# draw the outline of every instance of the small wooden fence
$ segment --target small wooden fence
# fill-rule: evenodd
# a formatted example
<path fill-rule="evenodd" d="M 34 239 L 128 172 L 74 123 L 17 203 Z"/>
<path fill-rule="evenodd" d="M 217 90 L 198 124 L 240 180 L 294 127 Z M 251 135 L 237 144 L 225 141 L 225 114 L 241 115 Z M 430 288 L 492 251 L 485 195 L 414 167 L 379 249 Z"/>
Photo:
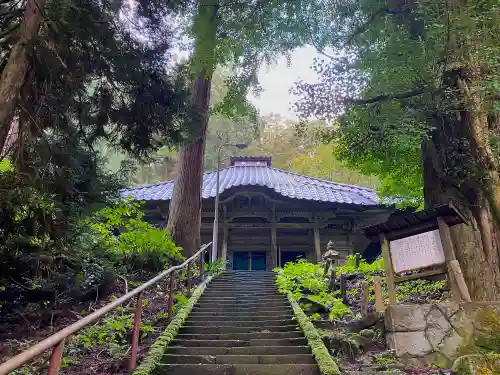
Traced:
<path fill-rule="evenodd" d="M 48 372 L 48 375 L 57 375 L 60 369 L 63 353 L 65 341 L 69 337 L 92 323 L 96 322 L 106 314 L 135 297 L 136 301 L 134 320 L 132 331 L 131 353 L 128 362 L 128 369 L 129 373 L 133 372 L 136 366 L 139 343 L 139 337 L 142 312 L 142 293 L 165 278 L 169 278 L 169 292 L 167 306 L 169 319 L 172 318 L 173 303 L 176 274 L 181 272 L 186 267 L 187 288 L 190 292 L 192 285 L 192 265 L 198 262 L 200 267 L 201 282 L 204 280 L 204 257 L 212 243 L 203 246 L 192 256 L 181 264 L 170 268 L 166 270 L 130 292 L 61 330 L 12 358 L 0 365 L 0 375 L 7 375 L 14 370 L 21 368 L 37 357 L 49 350 L 52 350 Z"/>

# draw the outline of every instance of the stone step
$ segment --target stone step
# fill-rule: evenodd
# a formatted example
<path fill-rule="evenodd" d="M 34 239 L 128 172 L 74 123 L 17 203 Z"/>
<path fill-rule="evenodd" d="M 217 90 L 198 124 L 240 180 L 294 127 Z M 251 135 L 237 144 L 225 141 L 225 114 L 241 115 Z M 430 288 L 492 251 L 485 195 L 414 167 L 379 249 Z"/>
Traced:
<path fill-rule="evenodd" d="M 307 346 L 277 346 L 273 347 L 263 346 L 259 347 L 255 346 L 241 347 L 189 347 L 169 346 L 166 350 L 166 354 L 191 355 L 266 355 L 307 354 L 311 354 L 311 349 Z"/>
<path fill-rule="evenodd" d="M 155 374 L 161 375 L 234 375 L 320 375 L 317 365 L 311 364 L 230 364 L 170 364 L 168 365 L 162 365 Z"/>
<path fill-rule="evenodd" d="M 163 357 L 163 362 L 169 364 L 316 364 L 314 357 L 310 354 L 296 354 L 274 355 L 180 355 L 168 354 Z"/>
<path fill-rule="evenodd" d="M 280 306 L 278 307 L 285 306 L 290 306 L 289 302 L 285 300 L 279 301 L 248 301 L 228 300 L 210 301 L 210 299 L 204 299 L 202 302 L 201 297 L 197 304 L 198 306 L 203 305 L 213 307 L 213 306 L 222 307 L 230 306 L 243 307 L 261 307 Z"/>
<path fill-rule="evenodd" d="M 236 347 L 259 346 L 303 346 L 307 345 L 307 340 L 304 338 L 296 338 L 274 339 L 261 339 L 239 340 L 185 340 L 176 338 L 170 344 L 174 346 L 191 347 Z"/>
<path fill-rule="evenodd" d="M 189 317 L 190 320 L 200 320 L 204 321 L 208 320 L 215 321 L 233 321 L 233 322 L 250 320 L 254 321 L 277 320 L 290 320 L 293 318 L 293 314 L 273 315 L 257 315 L 262 313 L 260 313 L 241 315 L 234 315 L 230 314 L 226 315 L 209 315 L 196 313 L 192 313 Z"/>
<path fill-rule="evenodd" d="M 197 305 L 192 309 L 193 313 L 197 312 L 211 314 L 223 314 L 227 313 L 242 314 L 251 314 L 256 312 L 260 312 L 264 314 L 270 314 L 274 312 L 278 312 L 280 313 L 287 312 L 292 312 L 291 306 L 287 306 L 273 307 L 274 306 L 266 307 L 245 307 L 231 306 L 228 310 L 228 306 L 222 307 L 212 306 L 208 306 L 204 304 L 203 306 Z"/>
<path fill-rule="evenodd" d="M 210 294 L 212 295 L 203 293 L 203 296 L 199 299 L 208 300 L 213 300 L 222 301 L 226 300 L 231 301 L 247 300 L 256 301 L 287 301 L 286 297 L 280 294 L 272 293 L 274 294 L 263 294 L 265 295 L 257 294 Z"/>
<path fill-rule="evenodd" d="M 238 310 L 226 311 L 228 310 L 211 311 L 197 310 L 192 312 L 190 316 L 205 317 L 210 318 L 208 319 L 219 317 L 231 318 L 232 317 L 238 318 L 242 317 L 263 315 L 269 317 L 282 316 L 289 315 L 287 316 L 293 315 L 292 309 L 283 309 L 266 311 L 264 312 L 257 309 L 253 311 L 242 311 Z"/>
<path fill-rule="evenodd" d="M 239 340 L 262 339 L 282 339 L 299 338 L 303 337 L 303 333 L 297 330 L 296 331 L 280 332 L 264 332 L 242 333 L 231 333 L 209 334 L 188 334 L 180 333 L 175 338 L 185 340 Z"/>
<path fill-rule="evenodd" d="M 235 322 L 229 321 L 215 321 L 196 319 L 192 319 L 189 316 L 184 326 L 216 326 L 220 327 L 229 326 L 252 327 L 256 326 L 263 327 L 281 326 L 292 325 L 296 323 L 295 320 L 290 319 L 284 320 L 274 319 L 264 320 L 256 322 L 251 320 L 244 320 Z"/>
<path fill-rule="evenodd" d="M 193 324 L 185 325 L 180 329 L 180 333 L 185 334 L 214 334 L 237 333 L 247 333 L 270 332 L 282 332 L 299 331 L 298 326 L 295 324 L 288 325 L 266 326 L 267 327 L 257 326 L 254 322 L 254 326 L 243 326 L 239 325 L 227 326 L 204 326 Z"/>
<path fill-rule="evenodd" d="M 285 298 L 287 297 L 281 294 L 274 290 L 270 290 L 254 291 L 256 290 L 248 291 L 250 290 L 242 291 L 238 291 L 226 289 L 215 289 L 211 290 L 206 290 L 204 294 L 205 295 L 216 297 L 219 296 L 223 297 L 230 296 L 248 296 L 252 297 L 263 296 L 281 296 Z"/>

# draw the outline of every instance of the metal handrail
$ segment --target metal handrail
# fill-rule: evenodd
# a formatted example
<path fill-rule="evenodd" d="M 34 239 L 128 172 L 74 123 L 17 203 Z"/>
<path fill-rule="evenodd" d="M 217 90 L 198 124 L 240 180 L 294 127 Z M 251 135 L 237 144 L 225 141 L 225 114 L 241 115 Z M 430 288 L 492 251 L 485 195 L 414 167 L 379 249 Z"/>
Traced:
<path fill-rule="evenodd" d="M 132 331 L 132 346 L 131 355 L 128 366 L 129 373 L 132 373 L 136 366 L 140 325 L 142 310 L 142 292 L 148 289 L 169 275 L 168 319 L 171 319 L 173 303 L 174 272 L 184 268 L 187 264 L 187 270 L 188 292 L 191 288 L 191 264 L 199 255 L 200 259 L 200 273 L 202 281 L 204 277 L 203 271 L 204 267 L 204 254 L 212 242 L 204 245 L 192 256 L 181 264 L 168 269 L 128 293 L 52 335 L 10 359 L 0 365 L 0 375 L 8 375 L 10 372 L 23 366 L 33 359 L 52 348 L 52 354 L 48 371 L 48 375 L 57 375 L 59 371 L 64 347 L 64 343 L 67 338 L 100 318 L 117 307 L 137 296 L 137 300 L 134 319 L 134 325 Z"/>

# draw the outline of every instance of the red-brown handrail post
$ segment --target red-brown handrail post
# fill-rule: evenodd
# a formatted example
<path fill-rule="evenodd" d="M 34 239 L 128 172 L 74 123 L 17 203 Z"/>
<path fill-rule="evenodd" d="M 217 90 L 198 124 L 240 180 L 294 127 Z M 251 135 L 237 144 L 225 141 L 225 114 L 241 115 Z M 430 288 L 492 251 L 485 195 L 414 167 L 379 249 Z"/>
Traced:
<path fill-rule="evenodd" d="M 142 292 L 138 294 L 136 304 L 133 327 L 132 333 L 131 354 L 128 365 L 128 371 L 130 375 L 135 369 L 137 360 L 137 356 L 139 345 L 140 327 L 141 323 L 142 307 L 142 297 L 143 293 Z"/>
<path fill-rule="evenodd" d="M 59 373 L 60 368 L 64 349 L 65 340 L 62 340 L 60 343 L 54 346 L 51 355 L 49 367 L 48 371 L 48 375 L 58 375 Z"/>
<path fill-rule="evenodd" d="M 174 290 L 175 285 L 174 281 L 175 276 L 175 272 L 170 273 L 169 282 L 169 290 L 167 306 L 168 320 L 171 321 L 172 319 L 173 308 Z"/>
<path fill-rule="evenodd" d="M 199 261 L 200 267 L 200 282 L 203 282 L 204 280 L 204 261 L 205 251 L 203 251 L 199 253 L 200 259 L 200 263 Z"/>
<path fill-rule="evenodd" d="M 187 285 L 188 295 L 192 294 L 191 293 L 192 282 L 191 277 L 191 262 L 188 262 L 187 267 Z"/>

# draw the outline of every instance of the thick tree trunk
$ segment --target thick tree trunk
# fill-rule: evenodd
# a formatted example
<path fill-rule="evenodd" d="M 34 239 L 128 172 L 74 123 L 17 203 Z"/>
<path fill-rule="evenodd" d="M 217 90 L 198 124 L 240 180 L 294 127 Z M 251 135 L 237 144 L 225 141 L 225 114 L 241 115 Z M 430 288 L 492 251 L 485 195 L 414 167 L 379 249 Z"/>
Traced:
<path fill-rule="evenodd" d="M 455 112 L 441 113 L 435 112 L 432 118 L 437 127 L 428 140 L 423 142 L 424 195 L 426 207 L 449 203 L 451 199 L 468 218 L 469 225 L 459 225 L 452 228 L 451 232 L 457 258 L 460 263 L 473 300 L 500 300 L 500 231 L 498 193 L 500 187 L 497 164 L 491 149 L 486 112 L 478 100 L 472 96 L 479 94 L 466 91 L 463 82 L 457 86 L 456 94 L 460 99 L 460 105 Z M 454 75 L 464 74 L 453 72 Z M 467 77 L 473 77 L 468 72 Z"/>
<path fill-rule="evenodd" d="M 31 60 L 30 55 L 34 40 L 36 39 L 42 18 L 42 12 L 48 0 L 28 0 L 19 31 L 19 38 L 10 51 L 9 57 L 0 77 L 0 151 L 4 147 L 19 98 L 21 88 L 24 82 L 26 74 L 29 69 Z"/>
<path fill-rule="evenodd" d="M 195 49 L 193 61 L 193 65 L 200 72 L 193 85 L 191 96 L 191 101 L 201 117 L 201 129 L 195 138 L 187 144 L 183 146 L 179 153 L 178 172 L 170 205 L 167 227 L 171 234 L 175 243 L 183 248 L 185 256 L 192 255 L 200 245 L 201 211 L 201 193 L 206 139 L 209 113 L 211 81 L 215 67 L 215 60 L 214 55 L 216 44 L 217 20 L 218 0 L 199 0 L 198 7 L 198 12 L 195 22 Z"/>

